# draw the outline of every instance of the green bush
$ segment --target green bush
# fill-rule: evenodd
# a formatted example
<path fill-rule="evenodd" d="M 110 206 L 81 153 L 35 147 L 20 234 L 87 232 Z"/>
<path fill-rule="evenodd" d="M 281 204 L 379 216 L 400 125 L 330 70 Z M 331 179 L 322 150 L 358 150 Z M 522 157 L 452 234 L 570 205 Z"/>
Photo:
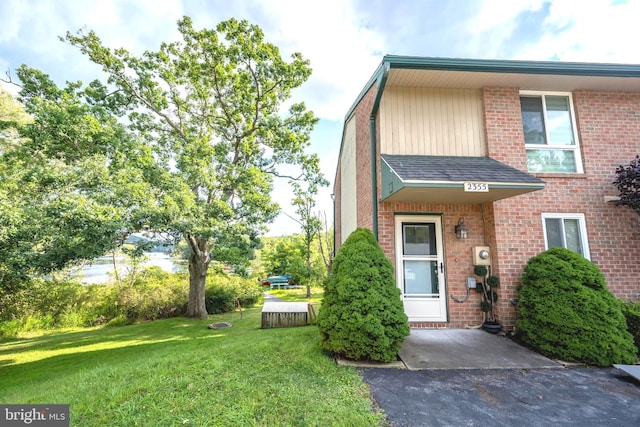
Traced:
<path fill-rule="evenodd" d="M 179 316 L 185 314 L 188 288 L 188 278 L 183 274 L 170 274 L 162 271 L 155 266 L 150 269 L 140 272 L 135 280 L 124 285 L 115 284 L 84 285 L 74 282 L 47 281 L 40 279 L 32 279 L 13 292 L 0 292 L 0 339 L 15 338 L 21 332 L 30 332 L 58 328 L 69 328 L 118 323 L 129 324 L 138 321 Z"/>
<path fill-rule="evenodd" d="M 53 328 L 87 326 L 86 311 L 84 305 L 87 301 L 90 290 L 77 282 L 49 281 L 33 278 L 12 292 L 0 293 L 0 323 L 17 321 L 20 325 L 20 330 L 25 331 L 47 330 Z"/>
<path fill-rule="evenodd" d="M 209 274 L 207 280 L 207 287 L 205 291 L 205 306 L 209 314 L 218 314 L 232 311 L 236 308 L 239 300 L 242 307 L 251 306 L 261 301 L 263 297 L 263 290 L 261 284 L 256 280 L 234 276 L 230 276 L 223 273 L 213 275 Z"/>
<path fill-rule="evenodd" d="M 152 267 L 148 273 L 143 273 L 131 284 L 120 287 L 118 291 L 118 314 L 124 314 L 126 318 L 135 321 L 142 321 L 181 316 L 186 312 L 186 306 L 188 295 L 188 277 L 184 274 L 179 273 L 171 274 L 163 271 L 157 267 Z"/>
<path fill-rule="evenodd" d="M 631 334 L 627 331 L 625 318 L 622 313 L 619 302 L 607 288 L 604 277 L 597 266 L 576 253 L 563 248 L 552 248 L 530 259 L 524 270 L 518 297 L 518 306 L 519 318 L 516 323 L 517 333 L 522 342 L 549 357 L 574 362 L 580 362 L 600 366 L 609 366 L 615 363 L 635 363 L 637 352 Z"/>
<path fill-rule="evenodd" d="M 334 260 L 333 271 L 326 282 L 322 305 L 318 313 L 317 322 L 320 332 L 322 349 L 356 360 L 367 360 L 388 362 L 396 360 L 401 344 L 409 334 L 408 322 L 400 297 L 400 292 L 395 283 L 392 263 L 386 258 L 370 230 L 358 227 L 347 239 L 341 247 Z"/>
<path fill-rule="evenodd" d="M 48 320 L 43 321 L 43 324 L 49 321 L 54 325 L 58 323 L 58 317 L 66 310 L 76 305 L 83 292 L 82 286 L 78 283 L 74 282 L 69 282 L 47 281 L 35 278 L 23 284 L 23 285 L 13 292 L 5 292 L 0 295 L 0 306 L 2 307 L 0 320 L 9 320 L 29 317 L 36 318 L 42 316 L 48 316 Z"/>
<path fill-rule="evenodd" d="M 111 327 L 124 326 L 133 324 L 134 322 L 133 320 L 128 318 L 123 314 L 120 314 L 109 320 L 106 324 L 106 326 Z"/>
<path fill-rule="evenodd" d="M 627 323 L 627 329 L 632 335 L 634 339 L 634 342 L 637 348 L 640 349 L 640 302 L 622 302 L 622 311 L 626 319 Z"/>
<path fill-rule="evenodd" d="M 84 285 L 74 282 L 63 282 L 34 279 L 24 283 L 20 288 L 11 292 L 0 291 L 0 340 L 16 338 L 20 332 L 32 332 L 56 328 L 67 328 L 102 325 L 107 324 L 111 326 L 131 324 L 140 321 L 145 321 L 185 315 L 188 295 L 188 276 L 184 273 L 167 273 L 155 266 L 138 272 L 134 277 L 119 283 Z M 207 308 L 211 314 L 235 310 L 238 299 L 242 306 L 255 305 L 263 296 L 263 291 L 258 281 L 221 274 L 211 274 L 208 279 L 207 298 Z"/>
<path fill-rule="evenodd" d="M 22 329 L 22 322 L 19 320 L 7 320 L 5 321 L 0 321 L 0 341 L 8 340 L 17 338 L 19 333 Z"/>

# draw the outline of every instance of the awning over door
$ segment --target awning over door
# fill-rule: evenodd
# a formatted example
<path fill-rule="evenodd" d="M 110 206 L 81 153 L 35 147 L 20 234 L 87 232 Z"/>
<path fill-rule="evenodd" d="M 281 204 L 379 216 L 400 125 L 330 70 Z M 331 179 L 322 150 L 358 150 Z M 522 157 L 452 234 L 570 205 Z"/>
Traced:
<path fill-rule="evenodd" d="M 474 204 L 490 202 L 542 189 L 546 185 L 541 179 L 487 157 L 434 156 L 406 155 L 387 155 L 381 154 L 382 202 L 413 202 Z"/>

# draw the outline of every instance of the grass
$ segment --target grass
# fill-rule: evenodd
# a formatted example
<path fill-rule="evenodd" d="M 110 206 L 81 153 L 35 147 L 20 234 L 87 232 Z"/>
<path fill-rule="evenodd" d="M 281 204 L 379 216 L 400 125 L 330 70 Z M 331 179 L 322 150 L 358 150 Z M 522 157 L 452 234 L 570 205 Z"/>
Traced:
<path fill-rule="evenodd" d="M 323 295 L 323 289 L 319 287 L 311 287 L 311 298 L 307 298 L 306 295 L 307 294 L 306 287 L 301 288 L 287 289 L 277 289 L 269 290 L 268 292 L 273 295 L 277 297 L 286 301 L 302 301 L 309 302 L 315 306 L 319 306 L 321 302 Z"/>
<path fill-rule="evenodd" d="M 176 318 L 129 326 L 81 330 L 0 343 L 0 403 L 70 403 L 71 426 L 366 426 L 384 425 L 384 415 L 373 408 L 367 386 L 353 368 L 339 366 L 319 348 L 316 326 L 275 329 L 260 329 L 260 307 L 243 310 L 242 320 L 238 312 L 212 316 L 207 320 Z M 205 327 L 212 322 L 232 322 L 232 328 L 210 330 Z"/>

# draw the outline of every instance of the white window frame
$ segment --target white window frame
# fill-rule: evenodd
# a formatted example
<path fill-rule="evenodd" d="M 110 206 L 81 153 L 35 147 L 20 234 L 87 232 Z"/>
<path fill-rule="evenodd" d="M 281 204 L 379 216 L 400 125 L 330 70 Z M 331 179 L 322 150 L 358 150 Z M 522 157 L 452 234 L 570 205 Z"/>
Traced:
<path fill-rule="evenodd" d="M 545 246 L 545 250 L 549 249 L 548 244 L 548 239 L 546 227 L 546 219 L 573 219 L 578 220 L 578 226 L 583 252 L 584 252 L 583 257 L 590 260 L 590 253 L 585 218 L 584 214 L 580 213 L 542 213 L 542 222 Z M 563 242 L 566 249 L 566 236 L 563 232 Z"/>
<path fill-rule="evenodd" d="M 543 117 L 545 126 L 545 137 L 548 144 L 525 144 L 525 149 L 540 150 L 552 150 L 573 151 L 576 165 L 576 172 L 537 172 L 540 173 L 551 173 L 574 174 L 579 174 L 583 173 L 583 166 L 581 156 L 580 143 L 577 128 L 573 101 L 571 92 L 536 91 L 520 91 L 520 97 L 542 97 Z M 547 112 L 545 98 L 547 96 L 566 96 L 569 100 L 569 111 L 571 119 L 571 124 L 575 143 L 573 146 L 567 145 L 550 145 L 549 127 L 547 125 Z"/>

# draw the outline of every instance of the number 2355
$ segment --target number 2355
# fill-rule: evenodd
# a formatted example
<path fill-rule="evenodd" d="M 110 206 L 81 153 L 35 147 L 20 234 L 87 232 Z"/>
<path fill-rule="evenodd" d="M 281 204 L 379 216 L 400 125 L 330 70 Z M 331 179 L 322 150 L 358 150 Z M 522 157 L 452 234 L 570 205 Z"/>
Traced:
<path fill-rule="evenodd" d="M 468 182 L 464 183 L 464 191 L 469 192 L 488 192 L 489 188 L 487 183 L 481 183 Z"/>

